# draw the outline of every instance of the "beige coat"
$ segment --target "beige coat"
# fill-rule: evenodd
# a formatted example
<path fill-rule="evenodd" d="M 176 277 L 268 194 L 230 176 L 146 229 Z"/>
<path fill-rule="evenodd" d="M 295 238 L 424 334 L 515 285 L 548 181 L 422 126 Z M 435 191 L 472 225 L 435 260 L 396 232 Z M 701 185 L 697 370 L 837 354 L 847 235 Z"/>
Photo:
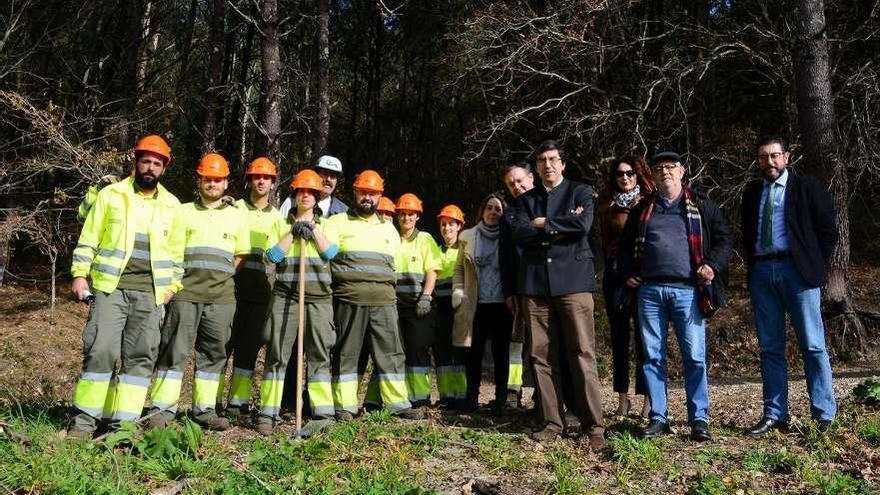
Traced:
<path fill-rule="evenodd" d="M 475 237 L 477 233 L 476 227 L 462 231 L 459 238 L 460 247 L 453 278 L 453 292 L 459 290 L 463 292 L 462 303 L 455 309 L 452 338 L 452 345 L 458 347 L 471 347 L 474 317 L 477 309 L 478 299 L 478 278 L 475 260 Z"/>

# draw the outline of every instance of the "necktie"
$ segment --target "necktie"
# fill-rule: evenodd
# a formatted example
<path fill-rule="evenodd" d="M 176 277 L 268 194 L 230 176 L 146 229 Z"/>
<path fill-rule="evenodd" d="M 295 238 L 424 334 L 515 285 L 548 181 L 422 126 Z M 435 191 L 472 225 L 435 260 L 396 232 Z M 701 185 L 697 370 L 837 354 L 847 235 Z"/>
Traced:
<path fill-rule="evenodd" d="M 774 206 L 774 193 L 777 185 L 775 182 L 770 184 L 770 186 L 763 210 L 761 242 L 762 248 L 766 251 L 771 250 L 773 245 L 773 228 Z"/>

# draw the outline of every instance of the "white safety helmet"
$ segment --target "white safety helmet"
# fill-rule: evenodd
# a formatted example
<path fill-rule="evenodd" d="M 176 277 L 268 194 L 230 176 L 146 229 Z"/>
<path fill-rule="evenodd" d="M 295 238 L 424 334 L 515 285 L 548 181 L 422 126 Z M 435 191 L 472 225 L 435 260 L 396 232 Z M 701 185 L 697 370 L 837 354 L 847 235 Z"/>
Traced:
<path fill-rule="evenodd" d="M 319 158 L 315 166 L 316 169 L 323 169 L 342 174 L 342 166 L 341 162 L 338 158 L 328 155 L 324 155 Z"/>

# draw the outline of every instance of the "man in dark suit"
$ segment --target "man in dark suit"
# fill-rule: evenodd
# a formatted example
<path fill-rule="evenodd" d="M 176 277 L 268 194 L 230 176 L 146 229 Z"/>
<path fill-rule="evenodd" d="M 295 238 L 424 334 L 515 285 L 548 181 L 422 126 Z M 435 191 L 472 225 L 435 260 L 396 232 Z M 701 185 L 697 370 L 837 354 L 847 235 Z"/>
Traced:
<path fill-rule="evenodd" d="M 514 215 L 509 218 L 513 240 L 521 250 L 516 282 L 531 329 L 530 354 L 536 377 L 544 427 L 532 435 L 535 440 L 543 441 L 555 439 L 563 430 L 563 403 L 561 395 L 562 373 L 571 373 L 578 414 L 592 450 L 601 451 L 605 446 L 600 387 L 596 365 L 592 293 L 597 287 L 589 236 L 593 217 L 592 187 L 565 179 L 564 149 L 557 141 L 549 140 L 540 144 L 535 153 L 537 168 L 542 184 L 521 195 Z M 567 352 L 569 370 L 561 370 L 557 357 L 559 352 Z"/>
<path fill-rule="evenodd" d="M 827 431 L 836 413 L 836 403 L 832 385 L 832 372 L 826 347 L 821 310 L 821 288 L 826 282 L 825 268 L 837 241 L 835 215 L 831 197 L 818 179 L 807 176 L 798 176 L 788 169 L 789 153 L 784 139 L 774 137 L 759 141 L 757 148 L 757 162 L 761 177 L 747 185 L 742 198 L 742 229 L 749 270 L 748 281 L 760 348 L 763 385 L 763 418 L 746 432 L 752 436 L 760 436 L 773 429 L 787 429 L 788 415 L 785 316 L 789 316 L 794 327 L 803 359 L 812 415 L 822 432 Z"/>

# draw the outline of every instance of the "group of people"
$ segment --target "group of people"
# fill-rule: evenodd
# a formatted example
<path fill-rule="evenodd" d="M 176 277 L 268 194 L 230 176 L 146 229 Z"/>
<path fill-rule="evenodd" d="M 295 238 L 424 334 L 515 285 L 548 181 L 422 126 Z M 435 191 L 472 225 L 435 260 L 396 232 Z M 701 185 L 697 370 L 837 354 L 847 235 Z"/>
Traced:
<path fill-rule="evenodd" d="M 431 402 L 434 374 L 441 407 L 473 412 L 479 408 L 483 355 L 489 340 L 494 362 L 495 412 L 520 404 L 524 357 L 531 365 L 540 427 L 531 436 L 538 441 L 554 440 L 575 418 L 590 449 L 605 449 L 603 412 L 596 360 L 593 293 L 598 290 L 592 231 L 596 210 L 604 259 L 603 291 L 611 332 L 614 391 L 619 394 L 619 415 L 629 412 L 630 348 L 636 350 L 635 393 L 644 396 L 645 438 L 669 432 L 666 393 L 666 347 L 669 322 L 673 324 L 682 355 L 691 438 L 710 440 L 705 323 L 724 303 L 724 287 L 733 238 L 717 204 L 687 186 L 682 158 L 674 152 L 657 153 L 650 161 L 627 156 L 613 160 L 598 199 L 590 186 L 564 177 L 566 153 L 559 141 L 544 141 L 534 151 L 534 167 L 525 161 L 505 167 L 502 177 L 508 193 L 485 196 L 469 229 L 462 209 L 450 203 L 436 215 L 441 242 L 419 229 L 424 204 L 414 193 L 386 199 L 383 177 L 364 169 L 351 184 L 354 203 L 350 210 L 335 194 L 343 170 L 340 160 L 326 155 L 295 175 L 280 210 L 269 203 L 279 178 L 275 164 L 261 156 L 248 165 L 244 198 L 228 202 L 229 166 L 221 154 L 207 153 L 196 166 L 198 200 L 183 205 L 158 182 L 171 163 L 170 146 L 153 134 L 138 141 L 131 177 L 90 193 L 79 210 L 85 222 L 72 259 L 73 294 L 92 305 L 83 334 L 83 370 L 76 387 L 70 436 L 90 439 L 104 418 L 110 427 L 140 418 L 152 381 L 147 427 L 166 427 L 176 416 L 187 360 L 194 355 L 192 417 L 203 426 L 223 431 L 249 410 L 257 353 L 267 347 L 259 401 L 251 425 L 268 436 L 300 394 L 306 393 L 311 420 L 303 431 L 306 436 L 360 413 L 359 386 L 371 360 L 373 369 L 362 408 L 384 408 L 405 419 L 420 419 Z M 819 181 L 788 170 L 789 153 L 784 140 L 771 137 L 756 146 L 760 178 L 746 186 L 742 203 L 743 235 L 764 380 L 764 416 L 747 434 L 758 435 L 788 426 L 785 315 L 794 324 L 804 359 L 813 415 L 824 432 L 836 413 L 819 303 L 825 264 L 836 241 L 833 206 Z M 296 386 L 296 339 L 300 320 L 304 327 L 305 391 Z M 230 356 L 234 367 L 227 397 L 225 379 Z"/>

